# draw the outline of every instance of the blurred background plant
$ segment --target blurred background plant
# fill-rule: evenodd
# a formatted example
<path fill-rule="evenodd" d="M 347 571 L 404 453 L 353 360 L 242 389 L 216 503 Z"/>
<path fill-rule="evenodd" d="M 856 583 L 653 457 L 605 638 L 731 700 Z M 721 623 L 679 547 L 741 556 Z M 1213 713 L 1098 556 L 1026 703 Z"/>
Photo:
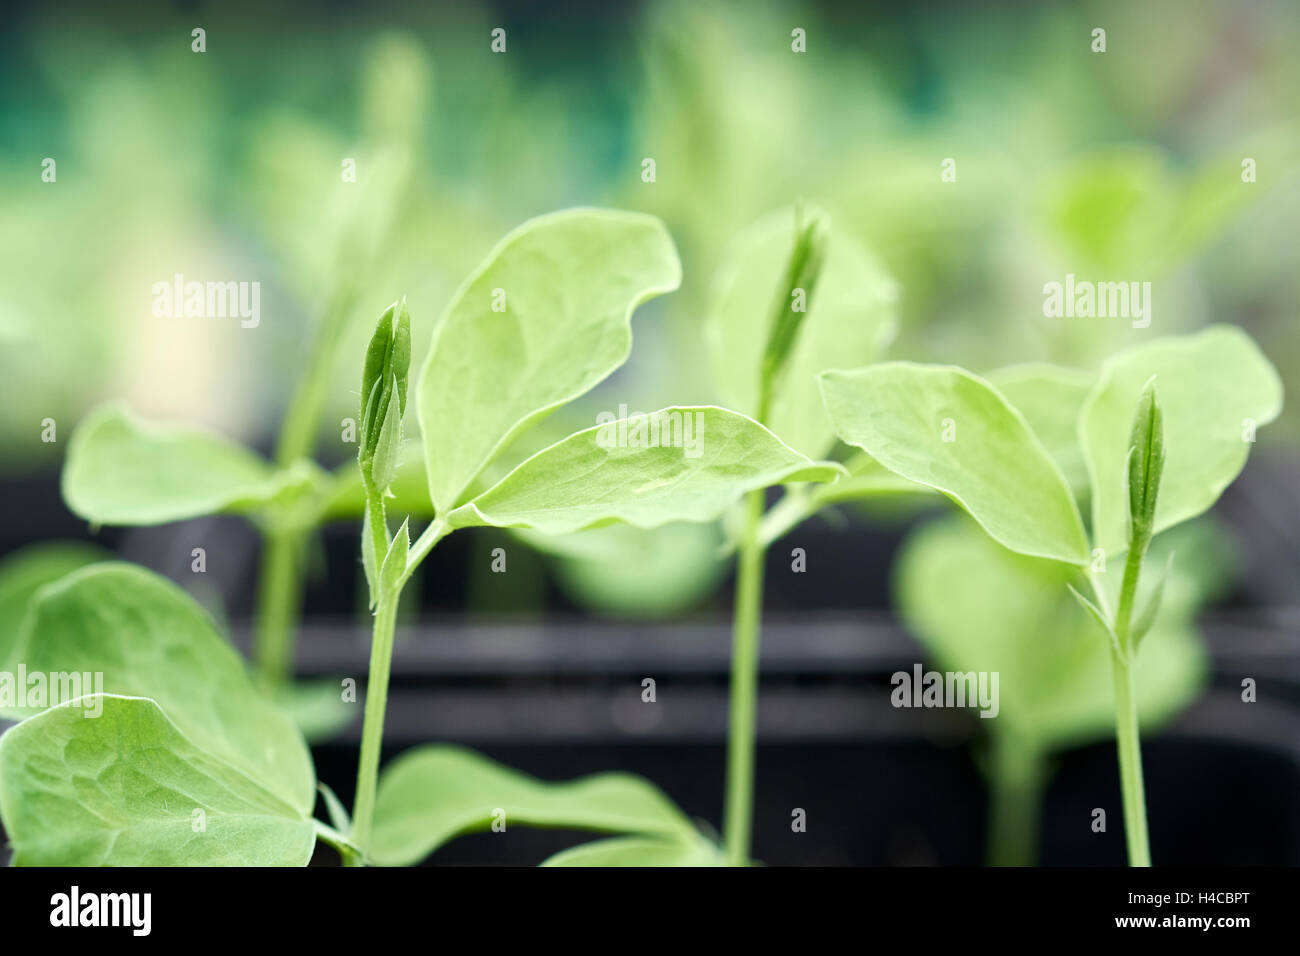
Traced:
<path fill-rule="evenodd" d="M 1145 334 L 1122 321 L 1043 318 L 1042 285 L 1066 275 L 1154 283 L 1153 332 L 1168 333 L 1220 320 L 1243 324 L 1290 379 L 1300 370 L 1300 326 L 1294 320 L 1298 252 L 1287 238 L 1300 210 L 1300 123 L 1290 107 L 1300 90 L 1293 50 L 1300 26 L 1289 3 L 1213 4 L 941 5 L 751 4 L 741 18 L 723 4 L 665 1 L 608 9 L 603 5 L 383 5 L 355 11 L 291 4 L 271 22 L 243 4 L 77 11 L 75 27 L 49 7 L 18 15 L 2 41 L 0 192 L 7 227 L 0 242 L 0 373 L 9 398 L 0 409 L 0 446 L 5 473 L 49 472 L 60 447 L 38 441 L 45 417 L 67 430 L 98 400 L 117 397 L 145 416 L 196 420 L 269 452 L 321 323 L 338 321 L 337 355 L 354 355 L 370 317 L 405 289 L 415 315 L 432 316 L 497 235 L 531 215 L 577 203 L 646 210 L 666 219 L 687 263 L 684 288 L 637 323 L 637 359 L 555 429 L 559 432 L 608 405 L 717 400 L 698 333 L 715 269 L 735 233 L 802 194 L 835 210 L 836 226 L 864 241 L 899 284 L 901 330 L 892 355 L 985 368 L 1038 358 L 1086 367 Z M 153 320 L 151 284 L 176 274 L 260 280 L 265 324 L 255 331 L 204 320 Z M 323 458 L 344 459 L 338 424 L 354 403 L 351 368 L 334 368 L 316 428 Z M 558 559 L 557 584 L 584 602 L 617 609 L 617 591 L 571 554 Z M 1300 415 L 1289 408 L 1264 443 L 1294 448 Z M 384 234 L 392 237 L 369 272 L 358 263 Z M 366 273 L 366 284 L 340 303 L 340 281 Z M 489 31 L 507 28 L 507 53 L 491 53 Z M 1093 26 L 1107 29 L 1107 53 L 1090 52 Z M 207 53 L 190 52 L 192 27 L 206 29 Z M 807 31 L 807 54 L 790 51 L 793 27 Z M 57 183 L 41 182 L 42 158 L 57 160 Z M 1241 182 L 1242 158 L 1256 159 L 1258 182 Z M 357 183 L 342 182 L 341 163 L 356 160 Z M 940 181 L 944 159 L 955 159 L 956 182 Z M 643 158 L 655 160 L 654 182 L 643 182 Z M 685 588 L 671 611 L 701 598 Z M 433 322 L 415 328 L 418 354 Z M 383 210 L 398 195 L 390 228 Z"/>

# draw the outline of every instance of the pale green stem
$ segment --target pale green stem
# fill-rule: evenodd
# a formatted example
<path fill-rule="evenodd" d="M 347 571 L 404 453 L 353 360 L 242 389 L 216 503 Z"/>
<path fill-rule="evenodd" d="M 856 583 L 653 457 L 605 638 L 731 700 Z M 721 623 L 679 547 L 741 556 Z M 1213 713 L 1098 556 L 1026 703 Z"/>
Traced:
<path fill-rule="evenodd" d="M 407 568 L 398 581 L 398 589 L 403 588 L 418 566 L 436 544 L 452 530 L 449 518 L 439 517 L 430 523 L 412 544 L 408 555 Z"/>
<path fill-rule="evenodd" d="M 331 383 L 331 377 L 342 337 L 342 331 L 356 298 L 354 281 L 342 276 L 327 305 L 320 326 L 317 330 L 305 373 L 300 379 L 287 407 L 276 446 L 276 463 L 287 468 L 295 462 L 312 454 Z"/>
<path fill-rule="evenodd" d="M 369 856 L 376 790 L 395 631 L 395 621 L 400 591 L 380 592 L 374 623 L 367 686 L 361 748 L 353 815 L 353 843 L 358 847 L 360 858 L 349 861 L 350 865 L 361 865 Z"/>
<path fill-rule="evenodd" d="M 348 837 L 331 827 L 318 820 L 314 820 L 316 835 L 321 841 L 335 848 L 338 852 L 345 866 L 351 866 L 360 865 L 358 852 Z"/>
<path fill-rule="evenodd" d="M 385 590 L 376 579 L 377 605 L 375 609 L 363 724 L 362 740 L 353 813 L 353 841 L 359 851 L 356 857 L 345 859 L 348 865 L 364 865 L 369 856 L 374 807 L 395 631 L 396 613 L 400 597 L 400 587 Z M 383 494 L 366 479 L 363 472 L 369 527 L 376 559 L 375 572 L 378 579 L 389 547 L 389 539 Z"/>
<path fill-rule="evenodd" d="M 300 612 L 303 573 L 301 557 L 308 531 L 304 529 L 286 530 L 282 528 L 266 531 L 254 615 L 254 660 L 261 674 L 269 681 L 282 682 L 290 679 L 293 663 L 293 640 Z M 337 352 L 341 329 L 355 297 L 353 282 L 343 279 L 335 289 L 317 334 L 305 374 L 300 379 L 287 408 L 277 441 L 276 461 L 283 469 L 312 454 Z"/>
<path fill-rule="evenodd" d="M 1034 866 L 1037 861 L 1042 802 L 1046 778 L 1044 754 L 1036 744 L 1006 731 L 995 731 L 990 738 L 991 749 L 988 768 L 989 808 L 987 863 L 992 866 Z"/>
<path fill-rule="evenodd" d="M 372 536 L 376 563 L 375 572 L 378 573 L 383 564 L 389 548 L 390 542 L 386 518 L 386 511 L 382 495 L 374 491 L 372 486 L 367 484 L 366 506 L 368 513 L 370 532 Z"/>
<path fill-rule="evenodd" d="M 352 854 L 345 854 L 345 863 L 350 866 L 364 865 L 369 856 L 388 687 L 390 678 L 397 612 L 403 587 L 415 569 L 436 543 L 449 532 L 448 522 L 438 518 L 425 529 L 408 555 L 407 567 L 394 588 L 380 591 L 374 621 L 356 792 L 352 817 L 352 842 L 358 850 Z M 376 552 L 381 566 L 388 547 L 388 535 L 382 495 L 368 493 L 367 500 Z"/>
<path fill-rule="evenodd" d="M 1135 535 L 1128 553 L 1114 625 L 1120 651 L 1112 654 L 1116 717 L 1116 734 L 1127 847 L 1130 866 L 1151 866 L 1151 861 L 1147 824 L 1139 729 L 1131 667 L 1136 649 L 1129 646 L 1130 629 L 1139 576 L 1149 537 Z"/>
<path fill-rule="evenodd" d="M 806 490 L 798 486 L 790 487 L 773 508 L 763 516 L 760 527 L 760 538 L 763 546 L 768 547 L 787 534 L 818 511 L 818 505 L 814 504 Z"/>
<path fill-rule="evenodd" d="M 293 668 L 293 649 L 291 636 L 295 630 L 300 609 L 301 579 L 300 557 L 304 542 L 303 532 L 278 529 L 265 532 L 259 576 L 254 632 L 253 656 L 261 675 L 273 684 L 288 680 Z"/>
<path fill-rule="evenodd" d="M 745 523 L 739 550 L 733 629 L 724 821 L 726 858 L 729 865 L 744 866 L 750 864 L 760 638 L 765 548 L 758 536 L 764 505 L 764 492 L 760 489 L 748 493 L 745 502 Z"/>
<path fill-rule="evenodd" d="M 1151 862 L 1146 814 L 1138 721 L 1133 694 L 1131 667 L 1117 655 L 1112 653 L 1115 693 L 1117 740 L 1127 847 L 1130 866 L 1147 867 Z"/>

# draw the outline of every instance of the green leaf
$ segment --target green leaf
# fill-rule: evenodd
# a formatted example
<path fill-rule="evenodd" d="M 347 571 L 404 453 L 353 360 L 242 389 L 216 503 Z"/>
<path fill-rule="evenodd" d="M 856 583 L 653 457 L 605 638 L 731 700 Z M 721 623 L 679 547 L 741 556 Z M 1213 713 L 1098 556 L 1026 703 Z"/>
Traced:
<path fill-rule="evenodd" d="M 817 387 L 816 375 L 826 369 L 876 362 L 896 330 L 897 286 L 857 241 L 847 234 L 832 228 L 815 291 L 773 394 L 766 424 L 794 448 L 811 457 L 825 457 L 835 438 Z M 717 274 L 707 325 L 715 378 L 729 406 L 752 416 L 758 414 L 764 354 L 772 333 L 773 301 L 780 296 L 788 304 L 789 289 L 782 287 L 791 251 L 791 210 L 783 210 L 765 217 L 736 238 Z"/>
<path fill-rule="evenodd" d="M 379 321 L 368 346 L 363 373 L 362 394 L 365 398 L 362 410 L 362 433 L 358 459 L 363 477 L 379 490 L 384 491 L 392 480 L 402 440 L 402 423 L 407 401 L 407 384 L 411 352 L 409 312 L 404 299 L 388 308 Z"/>
<path fill-rule="evenodd" d="M 1129 502 L 1130 547 L 1140 540 L 1144 546 L 1149 541 L 1154 520 L 1160 482 L 1165 459 L 1161 407 L 1155 392 L 1154 374 L 1143 387 L 1132 422 L 1127 463 L 1127 482 Z"/>
<path fill-rule="evenodd" d="M 895 598 L 903 621 L 924 645 L 926 666 L 952 672 L 998 672 L 1000 712 L 994 720 L 1046 750 L 1058 749 L 1106 738 L 1114 733 L 1112 646 L 1099 632 L 1094 610 L 1086 610 L 1070 596 L 1068 585 L 1078 572 L 1066 564 L 1018 555 L 999 547 L 964 516 L 955 516 L 923 526 L 907 538 L 895 568 Z M 1181 581 L 1148 636 L 1143 654 L 1132 663 L 1137 700 L 1143 728 L 1165 721 L 1191 702 L 1204 682 L 1208 663 L 1192 622 L 1199 595 Z"/>
<path fill-rule="evenodd" d="M 510 440 L 550 411 L 588 391 L 626 361 L 631 349 L 630 313 L 644 301 L 679 287 L 681 271 L 675 248 L 663 224 L 652 216 L 603 210 L 577 209 L 532 219 L 505 237 L 454 296 L 435 331 L 417 386 L 417 403 L 423 436 L 431 499 L 440 514 L 454 507 L 475 477 Z"/>
<path fill-rule="evenodd" d="M 1077 426 L 1079 411 L 1096 381 L 1096 375 L 1079 369 L 1043 363 L 1027 363 L 1001 368 L 990 373 L 985 377 L 1025 418 L 1030 427 L 1059 466 L 1076 498 L 1087 492 L 1089 485 L 1087 467 L 1078 440 Z"/>
<path fill-rule="evenodd" d="M 760 366 L 760 410 L 757 418 L 761 421 L 767 417 L 771 399 L 784 372 L 811 303 L 826 255 L 830 224 L 824 213 L 814 210 L 806 214 L 801 206 L 796 208 L 793 245 L 773 307 L 766 345 Z"/>
<path fill-rule="evenodd" d="M 717 849 L 702 838 L 673 841 L 635 836 L 623 836 L 594 841 L 561 851 L 540 864 L 546 867 L 676 867 L 725 866 L 723 855 Z"/>
<path fill-rule="evenodd" d="M 378 387 L 381 395 L 385 386 L 391 384 L 386 395 L 396 394 L 399 399 L 399 411 L 404 413 L 407 403 L 407 386 L 411 354 L 410 335 L 410 315 L 404 298 L 399 302 L 394 302 L 382 315 L 368 345 L 363 369 L 362 396 L 370 396 Z M 372 415 L 372 420 L 382 420 L 382 414 Z"/>
<path fill-rule="evenodd" d="M 1081 519 L 1062 473 L 1019 412 L 989 383 L 960 368 L 893 362 L 850 371 L 830 371 L 819 376 L 827 411 L 841 439 L 869 453 L 878 463 L 910 480 L 938 489 L 968 511 L 996 541 L 1017 552 L 1077 564 L 1085 563 L 1089 554 Z"/>
<path fill-rule="evenodd" d="M 1159 613 L 1162 603 L 1164 591 L 1173 559 L 1172 551 L 1167 557 L 1159 577 L 1146 597 L 1145 602 L 1135 616 L 1130 628 L 1130 639 L 1135 652 L 1140 645 L 1143 638 L 1150 630 Z"/>
<path fill-rule="evenodd" d="M 382 421 L 386 416 L 386 411 L 383 407 L 383 380 L 376 379 L 365 394 L 365 399 L 363 403 L 361 437 L 358 454 L 358 461 L 366 462 L 373 457 L 373 449 L 372 436 L 375 431 L 377 420 Z M 385 326 L 381 323 L 381 329 Z M 363 472 L 367 469 L 363 466 Z"/>
<path fill-rule="evenodd" d="M 373 609 L 377 605 L 380 586 L 380 558 L 377 552 L 372 526 L 371 511 L 367 507 L 363 512 L 363 521 L 361 547 L 363 568 L 368 586 L 369 607 Z"/>
<path fill-rule="evenodd" d="M 11 728 L 0 740 L 0 812 L 14 850 L 14 865 L 55 866 L 240 866 L 307 865 L 315 844 L 315 825 L 301 807 L 292 805 L 210 749 L 198 746 L 150 699 L 95 694 L 88 699 L 50 709 Z M 89 719 L 86 708 L 103 712 Z"/>
<path fill-rule="evenodd" d="M 1157 374 L 1162 412 L 1165 462 L 1152 531 L 1153 535 L 1207 511 L 1244 467 L 1254 430 L 1272 421 L 1281 410 L 1283 391 L 1277 371 L 1246 334 L 1232 326 L 1213 326 L 1193 335 L 1161 339 L 1123 352 L 1104 364 L 1100 379 L 1080 413 L 1079 434 L 1092 482 L 1093 542 L 1112 556 L 1126 551 L 1129 500 L 1126 488 L 1126 466 L 1134 411 L 1145 383 Z"/>
<path fill-rule="evenodd" d="M 811 504 L 814 511 L 829 505 L 850 501 L 908 495 L 933 495 L 932 487 L 909 480 L 886 468 L 866 454 L 859 451 L 843 463 L 849 474 L 834 483 L 819 485 L 811 491 Z"/>
<path fill-rule="evenodd" d="M 352 830 L 352 823 L 349 813 L 332 789 L 322 782 L 318 784 L 318 789 L 326 806 L 327 812 L 333 827 L 343 836 L 350 837 Z"/>
<path fill-rule="evenodd" d="M 371 471 L 370 477 L 374 487 L 385 492 L 394 477 L 403 435 L 402 422 L 398 403 L 391 401 L 387 404 L 385 415 L 377 436 L 370 465 Z M 389 388 L 397 388 L 394 379 Z"/>
<path fill-rule="evenodd" d="M 721 536 L 717 524 L 677 522 L 647 530 L 624 525 L 611 525 L 566 535 L 547 535 L 526 529 L 515 529 L 512 534 L 551 557 L 557 585 L 574 603 L 609 615 L 637 619 L 674 617 L 698 605 L 715 591 L 728 567 L 719 554 Z"/>
<path fill-rule="evenodd" d="M 324 678 L 322 679 L 266 682 L 261 688 L 282 711 L 287 715 L 309 743 L 330 741 L 359 717 L 361 708 L 342 699 L 341 678 Z"/>
<path fill-rule="evenodd" d="M 695 833 L 692 824 L 659 789 L 639 776 L 622 773 L 601 773 L 569 782 L 550 783 L 513 771 L 470 750 L 448 745 L 427 745 L 408 751 L 385 767 L 378 785 L 371 859 L 381 865 L 408 865 L 419 861 L 456 836 L 488 829 L 504 810 L 506 826 L 579 829 L 620 833 L 657 834 L 680 839 Z"/>
<path fill-rule="evenodd" d="M 219 512 L 253 513 L 310 487 L 317 476 L 308 465 L 281 471 L 247 449 L 224 438 L 192 426 L 155 424 L 143 421 L 119 405 L 107 405 L 92 412 L 74 429 L 61 479 L 63 499 L 71 511 L 92 523 L 104 525 L 145 525 L 165 523 Z"/>
<path fill-rule="evenodd" d="M 1067 584 L 1067 588 L 1076 601 L 1093 619 L 1107 636 L 1109 637 L 1112 649 L 1116 654 L 1123 656 L 1123 652 L 1118 636 L 1107 617 L 1098 607 L 1071 584 Z"/>
<path fill-rule="evenodd" d="M 613 421 L 580 431 L 527 459 L 501 481 L 449 516 L 453 527 L 484 525 L 531 528 L 550 534 L 563 534 L 621 521 L 644 529 L 675 521 L 712 521 L 748 491 L 786 482 L 831 481 L 844 470 L 834 463 L 814 463 L 784 444 L 775 435 L 744 415 L 713 406 L 664 409 L 642 417 Z M 647 448 L 653 429 L 659 443 Z"/>
<path fill-rule="evenodd" d="M 99 547 L 73 542 L 50 542 L 28 546 L 0 560 L 0 666 L 5 665 L 19 636 L 20 628 L 29 603 L 36 593 L 43 587 L 86 565 L 105 559 L 110 554 Z"/>
<path fill-rule="evenodd" d="M 390 544 L 388 552 L 384 559 L 380 575 L 382 588 L 386 591 L 394 590 L 406 569 L 410 543 L 409 534 L 409 518 L 402 523 Z"/>
<path fill-rule="evenodd" d="M 280 710 L 255 690 L 237 653 L 216 631 L 204 610 L 176 586 L 149 571 L 128 564 L 100 563 L 77 571 L 42 590 L 33 601 L 10 662 L 24 665 L 28 674 L 102 675 L 102 686 L 87 686 L 83 675 L 81 691 L 151 698 L 193 745 L 256 782 L 286 804 L 308 815 L 314 803 L 315 783 L 310 757 L 300 732 Z M 0 713 L 15 718 L 31 717 L 53 702 L 0 700 Z M 75 695 L 70 682 L 60 689 L 61 700 Z"/>

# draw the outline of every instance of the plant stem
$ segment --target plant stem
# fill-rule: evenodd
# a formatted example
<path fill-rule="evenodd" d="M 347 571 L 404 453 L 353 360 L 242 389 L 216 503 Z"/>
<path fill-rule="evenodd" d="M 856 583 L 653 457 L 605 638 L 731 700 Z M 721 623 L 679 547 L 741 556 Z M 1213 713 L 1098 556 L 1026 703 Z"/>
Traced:
<path fill-rule="evenodd" d="M 765 548 L 776 542 L 818 511 L 818 507 L 811 501 L 811 495 L 800 486 L 790 486 L 777 503 L 762 517 L 759 534 L 762 545 Z"/>
<path fill-rule="evenodd" d="M 366 694 L 362 739 L 353 816 L 353 841 L 360 851 L 361 858 L 351 865 L 361 865 L 369 855 L 374 808 L 394 639 L 396 614 L 401 592 L 380 592 L 374 624 Z"/>
<path fill-rule="evenodd" d="M 725 803 L 724 817 L 726 857 L 729 865 L 744 866 L 750 863 L 760 636 L 765 549 L 758 535 L 765 502 L 763 489 L 748 492 L 745 502 L 745 524 L 739 550 L 733 631 Z"/>
<path fill-rule="evenodd" d="M 1151 866 L 1151 861 L 1146 813 L 1139 730 L 1131 668 L 1136 649 L 1129 646 L 1130 629 L 1140 570 L 1149 540 L 1149 536 L 1135 536 L 1128 553 L 1114 626 L 1120 649 L 1119 653 L 1112 652 L 1112 665 L 1115 693 L 1116 733 L 1126 839 L 1130 866 Z"/>
<path fill-rule="evenodd" d="M 1133 695 L 1131 667 L 1117 655 L 1112 654 L 1116 709 L 1117 738 L 1126 838 L 1130 866 L 1149 867 L 1151 862 L 1146 814 L 1138 722 Z"/>
<path fill-rule="evenodd" d="M 299 610 L 300 580 L 301 570 L 299 566 L 303 540 L 302 533 L 284 530 L 268 530 L 265 535 L 258 585 L 254 635 L 254 659 L 262 676 L 272 683 L 279 683 L 289 679 L 293 664 L 292 635 L 295 631 Z"/>
<path fill-rule="evenodd" d="M 357 858 L 357 854 L 346 835 L 318 820 L 314 820 L 315 828 L 317 838 L 335 848 L 338 852 L 345 866 L 360 865 L 353 861 Z"/>
<path fill-rule="evenodd" d="M 275 460 L 282 467 L 288 467 L 300 459 L 312 455 L 327 398 L 344 326 L 356 299 L 356 281 L 346 274 L 341 273 L 324 310 L 320 325 L 316 332 L 305 372 L 298 382 L 286 410 L 276 446 Z"/>
<path fill-rule="evenodd" d="M 301 555 L 306 539 L 305 532 L 271 528 L 265 532 L 254 619 L 254 660 L 264 678 L 273 683 L 286 682 L 291 676 L 293 661 L 293 644 L 299 616 L 302 587 Z M 315 339 L 305 374 L 300 379 L 287 407 L 277 440 L 275 460 L 283 469 L 312 454 L 344 323 L 355 299 L 355 284 L 349 279 L 341 279 L 332 293 Z"/>
<path fill-rule="evenodd" d="M 406 568 L 398 582 L 398 589 L 404 588 L 416 569 L 436 544 L 452 530 L 450 517 L 438 517 L 431 522 L 411 545 Z"/>
<path fill-rule="evenodd" d="M 362 867 L 368 859 L 392 658 L 397 614 L 403 587 L 423 559 L 437 542 L 449 532 L 448 522 L 440 517 L 430 524 L 417 540 L 415 548 L 407 555 L 407 565 L 397 583 L 391 588 L 379 588 L 373 628 L 357 783 L 352 818 L 352 843 L 357 849 L 356 853 L 345 854 L 345 865 Z M 382 492 L 367 486 L 367 505 L 373 542 L 381 568 L 390 543 Z"/>
<path fill-rule="evenodd" d="M 1037 861 L 1042 801 L 1046 776 L 1043 753 L 1036 744 L 1007 731 L 995 731 L 991 736 L 991 750 L 988 768 L 989 806 L 987 861 L 989 866 L 1034 866 Z"/>

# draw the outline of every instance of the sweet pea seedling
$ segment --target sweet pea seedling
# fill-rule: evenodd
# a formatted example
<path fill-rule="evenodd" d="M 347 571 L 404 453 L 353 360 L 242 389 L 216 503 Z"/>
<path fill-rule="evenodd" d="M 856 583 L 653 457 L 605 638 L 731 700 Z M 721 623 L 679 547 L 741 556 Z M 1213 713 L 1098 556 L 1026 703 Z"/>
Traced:
<path fill-rule="evenodd" d="M 1061 466 L 1015 407 L 990 383 L 960 368 L 902 363 L 823 373 L 820 380 L 826 407 L 840 437 L 895 474 L 943 493 L 969 513 L 991 539 L 1009 550 L 1076 568 L 1092 591 L 1091 599 L 1073 590 L 1110 649 L 1128 859 L 1132 865 L 1150 865 L 1133 675 L 1139 648 L 1156 619 L 1167 577 L 1162 574 L 1143 597 L 1139 591 L 1144 558 L 1155 536 L 1208 510 L 1243 467 L 1257 428 L 1275 419 L 1282 405 L 1282 386 L 1275 370 L 1246 334 L 1233 327 L 1214 326 L 1194 335 L 1162 339 L 1126 351 L 1107 362 L 1077 416 L 1077 435 L 1091 490 L 1092 528 L 1087 533 Z"/>
<path fill-rule="evenodd" d="M 423 558 L 445 536 L 462 527 L 489 526 L 565 534 L 618 522 L 649 529 L 672 521 L 712 521 L 742 495 L 782 481 L 833 481 L 839 469 L 797 453 L 749 417 L 717 407 L 669 408 L 650 416 L 660 422 L 692 421 L 696 445 L 612 441 L 629 433 L 632 422 L 605 423 L 577 432 L 530 457 L 487 490 L 475 490 L 476 480 L 513 437 L 551 410 L 589 390 L 625 361 L 630 348 L 629 314 L 642 300 L 677 287 L 680 271 L 672 245 L 658 220 L 638 215 L 577 211 L 534 221 L 510 236 L 458 292 L 436 330 L 420 375 L 417 398 L 434 519 L 412 544 L 405 524 L 390 538 L 384 513 L 385 483 L 363 449 L 360 463 L 367 494 L 367 527 L 362 547 L 376 609 L 372 656 L 353 830 L 361 855 L 410 844 L 409 835 L 388 822 L 427 813 L 428 796 L 422 788 L 395 790 L 377 776 L 394 616 L 402 587 Z M 364 380 L 363 391 L 372 393 L 362 417 L 371 422 L 400 398 L 401 374 L 386 356 L 400 354 L 404 319 L 390 311 L 379 323 L 366 369 L 385 369 Z M 698 860 L 700 838 L 656 842 L 663 852 Z M 602 859 L 630 859 L 643 845 L 637 842 L 592 850 Z M 381 461 L 388 437 L 381 426 L 375 434 L 373 462 Z M 403 767 L 418 767 L 419 752 L 403 756 Z M 497 289 L 505 292 L 506 309 L 493 309 Z"/>
<path fill-rule="evenodd" d="M 978 721 L 988 738 L 988 749 L 979 755 L 989 788 L 987 859 L 991 865 L 1033 865 L 1036 861 L 1042 802 L 1056 753 L 1110 736 L 1114 727 L 1110 642 L 1098 639 L 1095 621 L 1067 592 L 1078 571 L 1068 564 L 1021 555 L 999 546 L 965 515 L 950 515 L 919 527 L 907 537 L 896 563 L 894 590 L 899 616 L 925 646 L 928 656 L 943 672 L 999 674 L 996 718 Z M 1133 669 L 1139 715 L 1144 728 L 1159 725 L 1187 705 L 1204 684 L 1208 659 L 1195 631 L 1194 616 L 1216 567 L 1193 573 L 1196 559 L 1213 553 L 1209 530 L 1195 522 L 1170 531 L 1157 541 L 1149 560 L 1162 568 L 1170 551 L 1178 554 L 1165 587 L 1161 607 Z"/>
<path fill-rule="evenodd" d="M 0 738 L 0 809 L 19 863 L 305 864 L 319 839 L 336 847 L 349 864 L 413 864 L 457 834 L 490 827 L 501 813 L 513 823 L 628 834 L 563 854 L 552 863 L 709 862 L 718 851 L 658 789 L 631 774 L 604 774 L 556 785 L 524 777 L 458 747 L 415 747 L 378 774 L 396 609 L 404 586 L 429 551 L 448 534 L 473 526 L 514 527 L 557 535 L 621 521 L 645 529 L 673 521 L 712 521 L 745 494 L 774 483 L 834 480 L 840 468 L 802 455 L 744 414 L 712 406 L 664 409 L 663 421 L 690 415 L 699 441 L 690 449 L 671 444 L 609 443 L 606 425 L 581 430 L 535 454 L 485 490 L 477 480 L 512 438 L 552 409 L 588 391 L 627 359 L 631 342 L 629 319 L 637 304 L 677 287 L 681 268 L 663 224 L 649 216 L 577 209 L 532 221 L 508 235 L 454 297 L 437 328 L 413 393 L 407 389 L 410 314 L 397 302 L 380 319 L 364 360 L 358 469 L 366 495 L 361 557 L 371 589 L 374 626 L 355 803 L 350 817 L 327 791 L 330 825 L 312 818 L 317 783 L 300 731 L 258 691 L 202 609 L 174 586 L 141 568 L 112 563 L 86 567 L 38 591 L 12 647 L 0 647 L 0 658 L 32 669 L 103 672 L 104 692 L 48 708 L 32 704 L 2 712 L 23 721 Z M 413 394 L 419 413 L 434 518 L 413 542 L 406 522 L 392 535 L 385 510 L 402 441 L 402 413 Z M 111 769 L 123 786 L 85 786 Z M 507 309 L 493 310 L 496 289 L 508 290 Z"/>
<path fill-rule="evenodd" d="M 715 358 L 715 378 L 728 399 L 808 455 L 820 458 L 829 452 L 835 438 L 816 387 L 816 373 L 848 360 L 874 361 L 894 331 L 894 285 L 847 236 L 832 235 L 828 218 L 821 211 L 798 209 L 791 242 L 788 216 L 779 213 L 755 225 L 738 239 L 718 277 L 709 326 Z M 746 495 L 734 535 L 738 561 L 734 606 L 724 822 L 727 863 L 738 866 L 750 864 L 760 628 L 763 599 L 763 568 L 768 544 L 829 502 L 876 492 L 879 487 L 852 473 L 833 483 L 816 486 L 792 485 L 765 518 L 765 493 L 760 487 Z M 885 483 L 900 485 L 890 475 Z"/>

